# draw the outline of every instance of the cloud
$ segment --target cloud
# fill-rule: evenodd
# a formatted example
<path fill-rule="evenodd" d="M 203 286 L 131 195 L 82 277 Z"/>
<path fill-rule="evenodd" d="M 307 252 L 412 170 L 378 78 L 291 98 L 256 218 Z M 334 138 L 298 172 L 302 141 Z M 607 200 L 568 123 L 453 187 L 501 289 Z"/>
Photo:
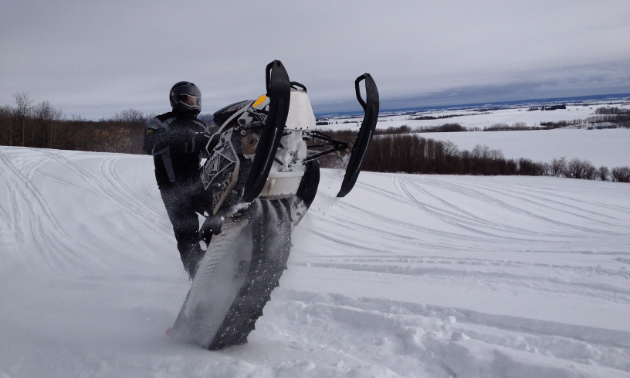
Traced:
<path fill-rule="evenodd" d="M 281 59 L 287 67 L 291 78 L 307 85 L 313 104 L 320 108 L 354 102 L 353 80 L 361 73 L 370 72 L 376 80 L 383 99 L 423 98 L 427 95 L 462 91 L 474 96 L 467 88 L 510 88 L 527 97 L 537 93 L 582 91 L 595 93 L 628 85 L 627 63 L 630 59 L 630 7 L 626 0 L 584 1 L 565 0 L 553 2 L 533 1 L 496 2 L 492 1 L 419 2 L 410 0 L 392 2 L 372 1 L 332 1 L 304 2 L 280 1 L 258 2 L 171 1 L 97 2 L 69 1 L 4 1 L 0 5 L 0 104 L 10 104 L 12 92 L 26 91 L 37 101 L 47 100 L 67 113 L 98 119 L 132 107 L 147 112 L 168 111 L 167 92 L 172 84 L 181 80 L 192 80 L 203 90 L 205 111 L 213 111 L 231 102 L 256 97 L 264 91 L 264 67 L 272 59 Z"/>

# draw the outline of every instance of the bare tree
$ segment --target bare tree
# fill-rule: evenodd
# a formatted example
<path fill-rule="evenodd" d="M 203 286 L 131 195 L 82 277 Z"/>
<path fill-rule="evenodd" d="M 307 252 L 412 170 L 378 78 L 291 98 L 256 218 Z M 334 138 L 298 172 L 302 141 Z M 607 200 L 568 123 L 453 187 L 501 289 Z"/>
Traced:
<path fill-rule="evenodd" d="M 31 109 L 31 105 L 33 101 L 29 97 L 28 93 L 21 92 L 17 92 L 13 94 L 13 97 L 17 107 L 15 115 L 18 125 L 22 130 L 22 146 L 25 146 L 25 128 L 26 120 L 29 115 Z M 12 141 L 10 141 L 10 145 L 12 145 Z"/>
<path fill-rule="evenodd" d="M 504 158 L 504 154 L 503 156 L 502 150 L 498 149 L 496 150 L 490 150 L 489 153 L 489 158 L 493 160 L 505 159 Z"/>
<path fill-rule="evenodd" d="M 571 178 L 582 179 L 586 179 L 593 180 L 597 178 L 598 172 L 596 168 L 588 161 L 582 161 L 576 158 L 575 158 L 567 163 L 566 177 Z"/>
<path fill-rule="evenodd" d="M 457 145 L 451 141 L 445 141 L 443 142 L 444 146 L 444 153 L 448 156 L 457 156 L 459 152 Z"/>
<path fill-rule="evenodd" d="M 598 172 L 597 168 L 587 161 L 584 162 L 584 176 L 583 178 L 590 180 L 596 180 L 598 176 Z"/>
<path fill-rule="evenodd" d="M 129 123 L 133 123 L 135 122 L 144 124 L 146 122 L 146 118 L 143 113 L 137 110 L 133 109 L 128 109 L 116 114 L 112 119 L 112 121 L 122 122 Z"/>
<path fill-rule="evenodd" d="M 41 142 L 40 146 L 44 147 L 53 148 L 55 141 L 56 132 L 58 121 L 63 120 L 63 111 L 53 108 L 48 101 L 43 101 L 33 107 L 33 115 L 41 127 Z"/>
<path fill-rule="evenodd" d="M 553 159 L 549 167 L 549 173 L 551 176 L 555 176 L 559 177 L 563 175 L 567 176 L 566 175 L 567 167 L 566 158 L 562 156 L 559 160 L 555 159 Z"/>
<path fill-rule="evenodd" d="M 627 167 L 617 167 L 612 169 L 612 181 L 619 182 L 630 182 L 630 167 L 626 166 Z"/>
<path fill-rule="evenodd" d="M 0 144 L 10 144 L 12 139 L 14 118 L 14 111 L 11 107 L 7 106 L 2 106 L 0 109 Z"/>
<path fill-rule="evenodd" d="M 489 151 L 490 150 L 488 146 L 476 144 L 471 152 L 471 156 L 474 158 L 479 159 L 484 159 L 488 157 Z"/>
<path fill-rule="evenodd" d="M 608 181 L 609 175 L 609 170 L 607 167 L 603 166 L 601 166 L 598 170 L 598 178 L 602 181 Z"/>
<path fill-rule="evenodd" d="M 578 159 L 574 158 L 567 163 L 566 173 L 566 177 L 571 178 L 579 179 L 582 178 L 583 172 L 582 162 Z"/>

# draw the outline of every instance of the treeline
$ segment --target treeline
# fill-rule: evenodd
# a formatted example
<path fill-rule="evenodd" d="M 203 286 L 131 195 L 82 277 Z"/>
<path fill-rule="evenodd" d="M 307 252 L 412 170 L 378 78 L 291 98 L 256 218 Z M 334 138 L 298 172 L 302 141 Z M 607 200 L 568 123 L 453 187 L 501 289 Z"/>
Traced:
<path fill-rule="evenodd" d="M 435 120 L 451 118 L 458 117 L 466 116 L 466 114 L 447 114 L 449 115 L 433 116 L 419 116 L 408 118 L 411 120 Z"/>
<path fill-rule="evenodd" d="M 567 121 L 565 120 L 554 122 L 541 122 L 540 125 L 547 129 L 551 129 L 567 127 L 572 127 L 593 129 L 616 128 L 621 127 L 630 128 L 630 109 L 627 109 L 615 107 L 601 107 L 595 110 L 595 116 L 588 117 L 585 119 L 579 119 Z"/>
<path fill-rule="evenodd" d="M 14 93 L 14 106 L 0 106 L 0 145 L 87 151 L 142 154 L 143 136 L 147 120 L 155 116 L 154 114 L 146 114 L 133 109 L 125 110 L 109 118 L 96 121 L 92 121 L 76 116 L 66 117 L 61 110 L 53 108 L 47 100 L 36 104 L 26 93 Z M 207 123 L 212 122 L 212 115 L 204 114 L 198 117 Z"/>
<path fill-rule="evenodd" d="M 501 150 L 494 150 L 486 146 L 477 145 L 471 150 L 459 150 L 455 144 L 449 141 L 439 141 L 408 134 L 406 135 L 388 135 L 376 136 L 372 141 L 363 166 L 364 170 L 379 172 L 399 172 L 415 174 L 487 175 L 511 175 L 550 176 L 607 181 L 630 182 L 630 167 L 621 167 L 610 170 L 606 167 L 595 168 L 590 162 L 577 159 L 567 160 L 565 158 L 555 159 L 550 163 L 535 162 L 527 158 L 513 159 L 506 159 Z M 323 167 L 341 168 L 343 164 L 341 157 L 333 157 L 321 162 Z M 326 132 L 337 139 L 353 142 L 354 134 L 334 132 Z"/>
<path fill-rule="evenodd" d="M 537 130 L 541 130 L 541 127 L 533 126 L 527 126 L 527 124 L 523 122 L 518 122 L 512 125 L 505 123 L 499 123 L 488 126 L 483 128 L 483 131 L 516 131 Z"/>
<path fill-rule="evenodd" d="M 554 122 L 541 122 L 540 125 L 545 129 L 554 129 L 558 128 L 571 127 L 593 129 L 616 128 L 623 127 L 630 128 L 630 113 L 620 114 L 607 114 L 592 116 L 585 119 L 579 119 L 567 121 L 565 120 Z"/>
<path fill-rule="evenodd" d="M 552 111 L 556 110 L 567 109 L 566 104 L 562 104 L 562 105 L 540 106 L 533 106 L 528 109 L 528 111 L 535 111 L 539 110 L 544 111 Z"/>
<path fill-rule="evenodd" d="M 80 117 L 74 116 L 66 118 L 61 110 L 55 108 L 47 101 L 34 104 L 27 94 L 19 93 L 13 95 L 15 102 L 15 106 L 0 106 L 0 145 L 75 150 L 128 153 L 137 154 L 142 153 L 142 139 L 147 117 L 140 112 L 132 109 L 124 111 L 111 118 L 98 121 L 90 121 Z"/>
<path fill-rule="evenodd" d="M 523 164 L 519 165 L 517 161 L 505 159 L 500 150 L 493 150 L 486 146 L 477 146 L 471 151 L 465 150 L 460 152 L 455 144 L 449 141 L 443 142 L 412 135 L 394 135 L 374 138 L 372 142 L 364 163 L 364 170 L 383 172 L 396 172 L 430 174 L 488 175 L 508 175 L 536 173 L 532 164 L 523 159 Z"/>
<path fill-rule="evenodd" d="M 626 109 L 617 107 L 603 107 L 596 109 L 595 113 L 597 114 L 612 115 L 610 114 L 619 115 L 623 115 L 630 116 L 630 109 Z"/>
<path fill-rule="evenodd" d="M 505 159 L 501 151 L 478 145 L 471 151 L 466 150 L 460 151 L 454 143 L 426 139 L 413 134 L 418 132 L 406 126 L 377 130 L 365 160 L 364 169 L 379 172 L 396 172 L 434 174 L 480 175 L 543 175 L 584 179 L 630 182 L 630 167 L 620 167 L 610 170 L 605 167 L 596 168 L 590 162 L 578 160 L 555 159 L 550 163 L 535 162 L 529 159 Z M 54 108 L 46 101 L 36 104 L 25 94 L 14 94 L 15 107 L 7 106 L 0 107 L 0 145 L 138 154 L 142 153 L 143 132 L 148 118 L 153 117 L 132 109 L 126 110 L 108 119 L 90 121 L 74 116 L 68 120 L 60 110 Z M 597 110 L 598 117 L 630 117 L 630 110 L 616 108 L 601 108 Z M 344 161 L 341 155 L 333 154 L 321 158 L 322 167 L 343 168 Z M 349 130 L 325 131 L 334 138 L 353 144 L 357 133 Z M 456 123 L 434 127 L 431 131 L 459 131 L 462 126 Z M 208 123 L 212 120 L 208 114 L 199 117 Z"/>
<path fill-rule="evenodd" d="M 504 123 L 495 124 L 482 129 L 478 127 L 465 127 L 458 123 L 448 123 L 438 126 L 422 126 L 413 128 L 406 125 L 377 129 L 374 131 L 374 135 L 390 135 L 405 134 L 422 133 L 445 132 L 456 132 L 479 131 L 502 131 L 525 130 L 540 130 L 540 127 L 530 127 L 523 123 L 520 122 L 513 125 L 511 125 Z"/>
<path fill-rule="evenodd" d="M 407 134 L 420 133 L 443 132 L 454 132 L 475 131 L 479 131 L 478 127 L 474 129 L 469 129 L 460 125 L 459 123 L 448 123 L 438 126 L 428 126 L 412 128 L 406 125 L 396 127 L 392 127 L 377 129 L 374 130 L 374 135 L 388 135 Z"/>
<path fill-rule="evenodd" d="M 479 128 L 467 128 L 462 126 L 458 123 L 448 123 L 438 126 L 431 126 L 419 127 L 413 132 L 419 133 L 442 132 L 452 132 L 473 131 L 479 131 Z"/>

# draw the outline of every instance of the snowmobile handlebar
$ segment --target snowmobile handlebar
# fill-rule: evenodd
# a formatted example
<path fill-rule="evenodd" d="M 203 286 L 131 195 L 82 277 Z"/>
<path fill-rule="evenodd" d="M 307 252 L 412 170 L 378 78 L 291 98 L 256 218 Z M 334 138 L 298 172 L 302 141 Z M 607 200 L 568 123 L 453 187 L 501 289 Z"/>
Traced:
<path fill-rule="evenodd" d="M 271 79 L 272 72 L 274 68 L 281 68 L 285 70 L 284 66 L 280 60 L 275 60 L 271 62 L 266 66 L 266 86 L 267 96 L 269 97 L 272 88 L 271 87 L 272 82 Z"/>
<path fill-rule="evenodd" d="M 369 73 L 365 73 L 358 77 L 355 81 L 355 90 L 357 99 L 360 104 L 365 111 L 367 106 L 366 101 L 363 100 L 361 94 L 359 83 L 365 79 L 366 95 L 367 102 L 370 102 L 370 99 L 375 97 L 376 92 L 376 98 L 378 102 L 378 92 L 376 91 L 376 87 L 375 83 L 373 79 Z"/>
<path fill-rule="evenodd" d="M 306 93 L 307 93 L 307 89 L 306 86 L 300 83 L 295 81 L 291 81 L 290 84 L 292 88 L 300 88 Z"/>

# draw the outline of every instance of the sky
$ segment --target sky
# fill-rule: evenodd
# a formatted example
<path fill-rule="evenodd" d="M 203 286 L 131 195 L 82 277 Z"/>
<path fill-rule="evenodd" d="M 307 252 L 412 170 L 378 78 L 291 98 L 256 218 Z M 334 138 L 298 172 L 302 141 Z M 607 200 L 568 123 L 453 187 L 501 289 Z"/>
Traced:
<path fill-rule="evenodd" d="M 152 114 L 169 111 L 168 92 L 173 83 L 183 80 L 195 82 L 203 92 L 203 113 L 211 113 L 232 102 L 256 98 L 264 92 L 264 68 L 275 58 L 283 62 L 292 80 L 306 84 L 315 112 L 360 110 L 354 95 L 354 78 L 368 71 L 378 84 L 383 109 L 616 93 L 630 93 L 630 0 L 427 1 L 409 0 L 381 1 L 326 0 L 318 1 L 142 1 L 0 0 L 0 105 L 12 105 L 14 93 L 27 93 L 34 102 L 48 101 L 67 116 L 75 115 L 90 119 L 107 118 L 129 108 Z"/>

